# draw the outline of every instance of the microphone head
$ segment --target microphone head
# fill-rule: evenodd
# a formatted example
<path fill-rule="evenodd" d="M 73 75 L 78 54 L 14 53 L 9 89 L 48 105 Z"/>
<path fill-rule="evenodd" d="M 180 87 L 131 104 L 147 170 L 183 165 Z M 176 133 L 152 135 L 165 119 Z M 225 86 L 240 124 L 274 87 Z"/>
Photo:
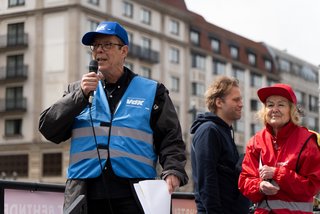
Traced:
<path fill-rule="evenodd" d="M 89 72 L 93 72 L 97 73 L 98 69 L 98 61 L 94 60 L 91 60 L 89 64 Z"/>

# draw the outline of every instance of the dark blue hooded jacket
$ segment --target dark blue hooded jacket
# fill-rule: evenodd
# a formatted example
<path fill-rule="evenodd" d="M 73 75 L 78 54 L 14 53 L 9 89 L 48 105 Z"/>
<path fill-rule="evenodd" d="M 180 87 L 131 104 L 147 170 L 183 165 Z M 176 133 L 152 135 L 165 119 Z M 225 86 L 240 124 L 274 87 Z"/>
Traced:
<path fill-rule="evenodd" d="M 207 113 L 198 115 L 191 128 L 191 134 L 193 134 L 191 153 L 192 169 L 192 174 L 194 182 L 196 204 L 197 204 L 198 213 L 231 214 L 248 214 L 249 202 L 238 190 L 238 179 L 241 169 L 241 165 L 237 167 L 239 156 L 233 137 L 233 129 L 219 117 L 209 112 Z"/>

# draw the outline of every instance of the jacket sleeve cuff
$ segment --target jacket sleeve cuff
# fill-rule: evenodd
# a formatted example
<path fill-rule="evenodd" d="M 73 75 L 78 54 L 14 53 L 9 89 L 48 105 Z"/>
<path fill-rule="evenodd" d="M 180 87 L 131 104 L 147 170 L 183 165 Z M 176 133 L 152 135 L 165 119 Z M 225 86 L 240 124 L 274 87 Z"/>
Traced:
<path fill-rule="evenodd" d="M 280 167 L 276 167 L 273 177 L 273 180 L 278 181 L 279 181 L 279 178 L 280 174 L 279 176 Z"/>
<path fill-rule="evenodd" d="M 265 195 L 263 191 L 262 191 L 260 187 L 260 183 L 262 182 L 262 179 L 259 183 L 258 181 L 256 188 L 257 188 L 257 192 L 258 192 L 263 195 Z"/>

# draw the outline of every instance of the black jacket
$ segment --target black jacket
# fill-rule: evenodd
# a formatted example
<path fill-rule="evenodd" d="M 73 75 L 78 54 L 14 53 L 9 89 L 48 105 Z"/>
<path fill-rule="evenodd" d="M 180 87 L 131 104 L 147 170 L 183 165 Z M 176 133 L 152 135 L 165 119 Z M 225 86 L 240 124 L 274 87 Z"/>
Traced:
<path fill-rule="evenodd" d="M 239 159 L 239 155 L 233 138 L 233 132 L 232 128 L 217 116 L 211 113 L 199 114 L 192 125 L 191 130 L 191 134 L 193 134 L 191 153 L 192 168 L 192 172 L 195 188 L 195 195 L 197 207 L 199 213 L 232 214 L 240 214 L 248 213 L 249 201 L 244 198 L 239 191 L 237 183 L 238 183 L 239 172 L 236 166 Z"/>
<path fill-rule="evenodd" d="M 174 106 L 168 94 L 168 91 L 163 84 L 158 83 L 153 109 L 151 113 L 151 126 L 154 132 L 154 148 L 159 158 L 159 162 L 163 169 L 161 177 L 165 177 L 169 174 L 174 174 L 180 178 L 181 185 L 185 185 L 188 181 L 188 178 L 184 168 L 186 163 L 185 149 L 185 145 L 182 139 L 181 128 Z M 80 81 L 69 84 L 62 98 L 40 114 L 39 130 L 45 138 L 55 143 L 60 143 L 67 140 L 71 137 L 71 132 L 74 119 L 88 104 L 88 100 L 84 96 L 80 87 Z M 112 171 L 112 167 L 106 167 L 109 169 L 105 171 L 107 183 L 107 194 L 103 191 L 102 178 L 101 176 L 95 179 L 88 179 L 90 189 L 88 190 L 89 198 L 100 198 L 109 197 L 111 198 L 124 197 L 129 194 L 131 182 L 129 180 L 116 177 Z M 121 98 L 135 74 L 124 66 L 124 75 L 114 84 L 105 83 L 105 91 L 112 92 L 112 98 L 108 97 L 108 101 L 112 112 Z"/>

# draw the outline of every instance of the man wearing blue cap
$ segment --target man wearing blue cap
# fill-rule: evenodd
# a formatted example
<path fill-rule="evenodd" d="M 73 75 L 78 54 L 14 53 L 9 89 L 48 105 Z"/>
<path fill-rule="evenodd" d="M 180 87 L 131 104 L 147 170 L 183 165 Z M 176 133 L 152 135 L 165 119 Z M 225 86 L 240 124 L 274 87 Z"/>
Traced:
<path fill-rule="evenodd" d="M 88 209 L 88 213 L 144 213 L 133 189 L 133 184 L 142 180 L 157 178 L 156 165 L 158 160 L 163 169 L 160 177 L 167 182 L 169 192 L 171 193 L 178 187 L 184 185 L 189 181 L 184 168 L 186 163 L 185 146 L 182 137 L 179 121 L 173 104 L 164 85 L 137 75 L 123 65 L 128 53 L 129 42 L 126 30 L 117 22 L 101 22 L 95 31 L 86 33 L 82 39 L 82 43 L 90 47 L 92 51 L 92 57 L 97 61 L 99 73 L 91 72 L 83 75 L 81 81 L 69 84 L 64 96 L 50 107 L 41 113 L 39 124 L 39 130 L 47 139 L 55 143 L 60 143 L 71 138 L 70 161 L 68 172 L 68 180 L 66 185 L 64 210 L 68 208 L 77 195 L 86 193 Z M 94 90 L 93 99 L 89 104 L 89 98 Z"/>

